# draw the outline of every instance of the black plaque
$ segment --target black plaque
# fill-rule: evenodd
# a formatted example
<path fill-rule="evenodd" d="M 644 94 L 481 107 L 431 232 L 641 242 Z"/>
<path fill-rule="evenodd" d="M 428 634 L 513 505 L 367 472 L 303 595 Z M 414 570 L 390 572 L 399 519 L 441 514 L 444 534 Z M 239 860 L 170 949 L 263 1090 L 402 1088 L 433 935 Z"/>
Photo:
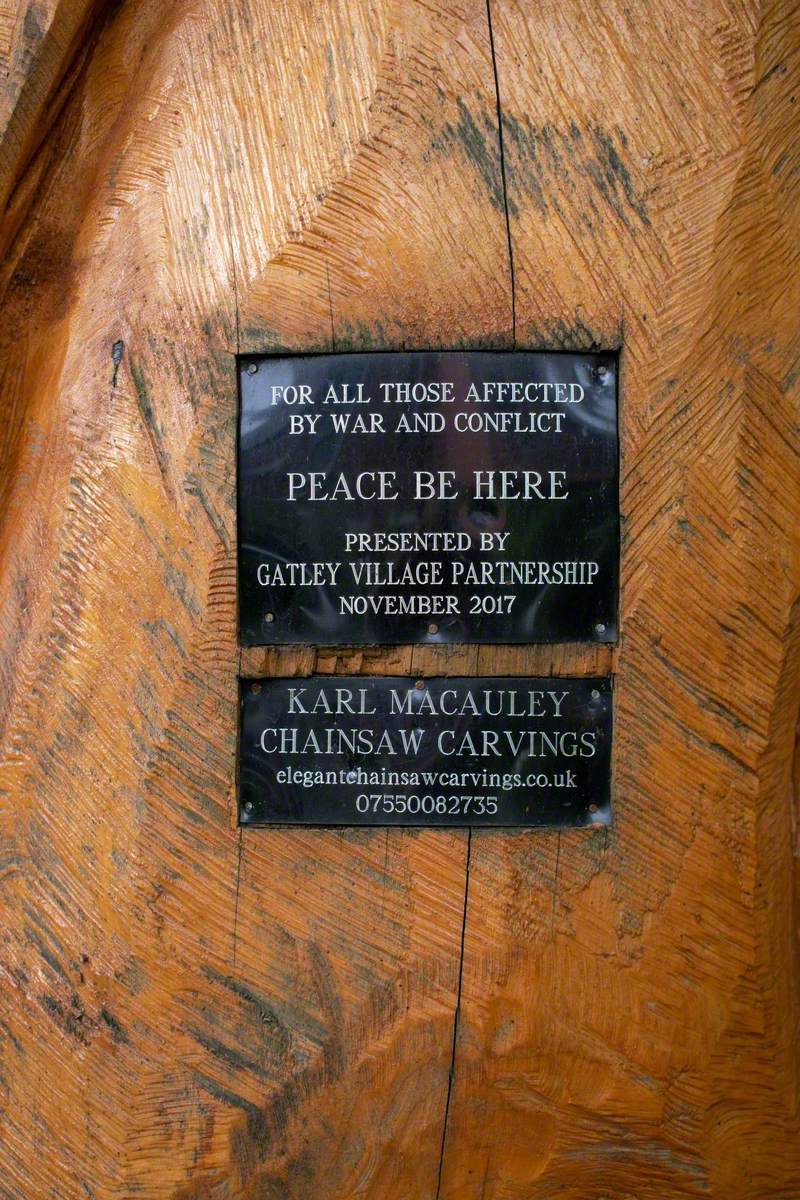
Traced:
<path fill-rule="evenodd" d="M 240 639 L 247 645 L 286 643 L 349 644 L 443 642 L 516 643 L 579 641 L 610 642 L 616 639 L 619 541 L 618 499 L 617 372 L 613 354 L 420 352 L 243 358 L 240 363 L 239 520 Z"/>
<path fill-rule="evenodd" d="M 240 822 L 249 824 L 569 827 L 610 824 L 611 682 L 606 678 L 469 678 L 416 681 L 412 678 L 315 676 L 307 679 L 243 680 L 241 693 Z"/>

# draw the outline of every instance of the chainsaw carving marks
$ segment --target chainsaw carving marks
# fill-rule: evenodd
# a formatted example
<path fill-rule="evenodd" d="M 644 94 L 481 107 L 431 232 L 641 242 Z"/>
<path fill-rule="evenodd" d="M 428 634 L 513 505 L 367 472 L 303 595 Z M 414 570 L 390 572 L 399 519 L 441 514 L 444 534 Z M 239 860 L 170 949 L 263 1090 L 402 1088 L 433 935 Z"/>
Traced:
<path fill-rule="evenodd" d="M 790 1199 L 798 1193 L 791 749 L 797 706 L 797 260 L 796 17 L 786 4 L 704 4 L 471 3 L 148 0 L 85 8 L 63 2 L 35 6 L 38 16 L 3 17 L 0 42 L 10 62 L 4 172 L 0 568 L 2 775 L 2 1187 L 9 1196 L 444 1200 L 715 1196 L 719 1200 Z M 621 350 L 623 560 L 620 648 L 528 647 L 237 650 L 234 461 L 237 351 L 503 346 Z M 599 675 L 616 673 L 615 827 L 594 832 L 237 829 L 234 814 L 238 675 Z"/>

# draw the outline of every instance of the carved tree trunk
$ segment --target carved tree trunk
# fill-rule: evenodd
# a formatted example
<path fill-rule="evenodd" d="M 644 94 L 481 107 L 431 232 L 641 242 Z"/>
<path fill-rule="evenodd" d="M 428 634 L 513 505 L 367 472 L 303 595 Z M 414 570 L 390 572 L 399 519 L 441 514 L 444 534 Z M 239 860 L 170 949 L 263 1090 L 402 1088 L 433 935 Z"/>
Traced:
<path fill-rule="evenodd" d="M 5 913 L 1 943 L 2 1197 L 318 1200 L 546 1200 L 798 1197 L 798 1012 L 792 748 L 800 697 L 797 396 L 800 371 L 798 8 L 787 1 L 461 0 L 121 0 L 42 0 L 24 11 L 5 0 L 0 25 L 8 75 L 2 100 L 2 414 L 0 418 L 1 855 Z M 622 585 L 620 647 L 238 651 L 235 558 L 236 351 L 467 346 L 621 349 Z M 577 674 L 615 672 L 614 828 L 589 832 L 237 829 L 235 769 L 238 674 L 378 673 Z"/>

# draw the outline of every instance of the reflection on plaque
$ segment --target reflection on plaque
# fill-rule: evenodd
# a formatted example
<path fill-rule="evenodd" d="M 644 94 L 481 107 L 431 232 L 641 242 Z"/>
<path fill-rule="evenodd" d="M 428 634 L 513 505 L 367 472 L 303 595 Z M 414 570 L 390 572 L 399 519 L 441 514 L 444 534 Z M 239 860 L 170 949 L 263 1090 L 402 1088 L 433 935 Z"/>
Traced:
<path fill-rule="evenodd" d="M 318 677 L 242 681 L 241 697 L 240 766 L 240 822 L 251 824 L 570 827 L 610 824 L 611 682 L 605 678 L 471 678 L 416 680 L 402 677 Z"/>
<path fill-rule="evenodd" d="M 241 641 L 249 645 L 278 643 L 357 644 L 379 643 L 614 641 L 616 636 L 619 544 L 618 506 L 617 371 L 613 355 L 467 352 L 418 352 L 242 359 L 239 458 L 239 584 Z"/>

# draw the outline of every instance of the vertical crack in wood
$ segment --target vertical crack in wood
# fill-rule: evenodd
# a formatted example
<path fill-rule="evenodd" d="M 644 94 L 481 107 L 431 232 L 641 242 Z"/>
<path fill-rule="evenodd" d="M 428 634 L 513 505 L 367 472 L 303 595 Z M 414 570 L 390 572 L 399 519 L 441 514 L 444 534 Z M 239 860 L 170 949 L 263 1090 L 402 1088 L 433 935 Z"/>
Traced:
<path fill-rule="evenodd" d="M 227 234 L 231 264 L 232 282 L 234 297 L 234 311 L 236 351 L 237 355 L 241 352 L 240 335 L 240 321 L 238 287 L 238 282 L 236 266 L 236 260 L 233 243 L 232 224 L 229 193 L 225 192 Z"/>
<path fill-rule="evenodd" d="M 465 939 L 468 908 L 472 827 L 467 830 L 467 839 L 465 865 L 465 882 L 460 944 L 459 963 L 456 1002 L 453 1021 L 453 1028 L 450 1064 L 442 1133 L 435 1200 L 440 1200 L 450 1107 L 455 1071 L 461 1005 Z"/>
<path fill-rule="evenodd" d="M 508 199 L 504 141 L 499 79 L 494 40 L 491 12 L 491 0 L 486 0 L 487 19 L 493 72 L 495 88 L 500 164 L 510 277 L 511 291 L 512 347 L 516 348 L 516 305 L 514 259 Z"/>
<path fill-rule="evenodd" d="M 334 315 L 332 300 L 332 295 L 329 264 L 326 261 L 326 267 L 327 287 L 329 303 L 331 334 L 331 348 L 334 353 L 336 349 Z"/>
<path fill-rule="evenodd" d="M 551 936 L 555 938 L 556 911 L 557 909 L 557 895 L 559 871 L 561 843 L 561 831 L 559 830 L 557 834 L 556 856 L 555 863 L 552 902 L 551 925 Z"/>
<path fill-rule="evenodd" d="M 237 862 L 233 920 L 232 957 L 232 967 L 236 968 L 238 923 L 241 872 L 243 845 L 242 829 L 240 825 L 237 831 L 238 835 L 237 852 Z"/>

